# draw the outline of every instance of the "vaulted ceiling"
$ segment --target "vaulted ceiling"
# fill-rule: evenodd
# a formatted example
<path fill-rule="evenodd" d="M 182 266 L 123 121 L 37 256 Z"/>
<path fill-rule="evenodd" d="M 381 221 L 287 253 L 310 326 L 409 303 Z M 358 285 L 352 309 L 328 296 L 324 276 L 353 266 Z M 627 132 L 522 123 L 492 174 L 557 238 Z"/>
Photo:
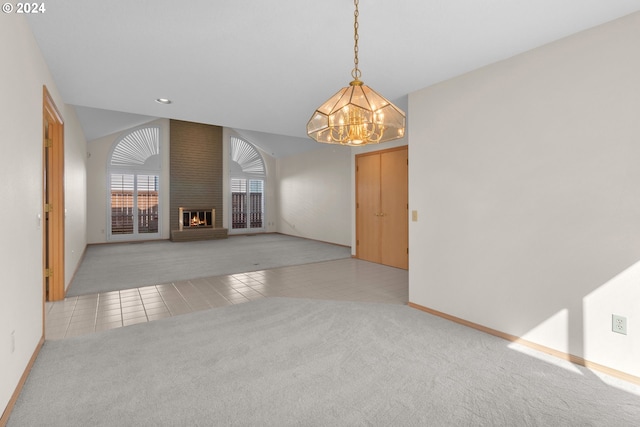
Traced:
<path fill-rule="evenodd" d="M 282 155 L 287 146 L 315 144 L 305 136 L 306 124 L 315 108 L 352 80 L 353 56 L 353 0 L 184 0 L 111 0 L 105 1 L 61 0 L 46 3 L 47 12 L 28 16 L 29 23 L 65 102 L 75 106 L 89 140 L 159 116 L 230 127 L 280 143 L 274 155 Z M 403 103 L 411 92 L 639 10 L 640 0 L 361 0 L 359 7 L 359 64 L 364 82 L 389 99 Z M 156 98 L 169 98 L 174 102 L 168 106 L 155 103 Z"/>

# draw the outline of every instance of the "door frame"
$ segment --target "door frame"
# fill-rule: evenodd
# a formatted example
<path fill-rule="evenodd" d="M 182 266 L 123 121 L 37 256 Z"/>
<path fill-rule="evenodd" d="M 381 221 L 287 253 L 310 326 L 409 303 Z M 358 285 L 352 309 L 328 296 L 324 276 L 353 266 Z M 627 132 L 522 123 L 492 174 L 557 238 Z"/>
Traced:
<path fill-rule="evenodd" d="M 64 187 L 64 121 L 47 88 L 43 84 L 43 172 L 43 205 L 42 209 L 44 226 L 43 231 L 43 301 L 55 301 L 65 299 L 65 216 Z"/>

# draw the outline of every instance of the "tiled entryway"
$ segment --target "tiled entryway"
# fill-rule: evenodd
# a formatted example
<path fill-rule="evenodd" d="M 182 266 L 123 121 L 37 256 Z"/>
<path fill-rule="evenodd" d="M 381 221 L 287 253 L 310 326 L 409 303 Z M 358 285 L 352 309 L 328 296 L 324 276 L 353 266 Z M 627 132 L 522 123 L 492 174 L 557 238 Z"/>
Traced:
<path fill-rule="evenodd" d="M 197 311 L 241 303 L 264 297 L 292 297 L 400 304 L 406 304 L 408 300 L 408 271 L 354 259 L 332 261 L 244 273 L 188 280 L 124 290 L 68 298 L 63 301 L 46 303 L 45 337 L 50 340 L 61 339 Z"/>

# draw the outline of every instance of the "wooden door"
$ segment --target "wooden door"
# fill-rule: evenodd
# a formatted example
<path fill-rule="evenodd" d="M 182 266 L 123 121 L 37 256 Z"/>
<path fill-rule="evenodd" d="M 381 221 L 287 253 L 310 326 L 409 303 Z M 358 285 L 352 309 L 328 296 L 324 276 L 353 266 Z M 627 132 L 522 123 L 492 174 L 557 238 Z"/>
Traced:
<path fill-rule="evenodd" d="M 43 103 L 43 255 L 44 294 L 47 301 L 64 300 L 65 291 L 64 270 L 64 161 L 64 131 L 62 119 L 55 105 L 46 88 L 44 86 Z"/>
<path fill-rule="evenodd" d="M 381 263 L 399 268 L 408 269 L 408 148 L 389 151 L 381 154 L 381 214 L 380 218 L 381 224 Z"/>
<path fill-rule="evenodd" d="M 356 174 L 357 178 L 356 195 L 356 257 L 365 260 L 377 263 L 381 263 L 380 238 L 381 231 L 379 222 L 380 204 L 380 155 L 363 155 L 356 157 Z"/>
<path fill-rule="evenodd" d="M 405 269 L 408 269 L 408 150 L 406 146 L 356 156 L 356 258 Z"/>

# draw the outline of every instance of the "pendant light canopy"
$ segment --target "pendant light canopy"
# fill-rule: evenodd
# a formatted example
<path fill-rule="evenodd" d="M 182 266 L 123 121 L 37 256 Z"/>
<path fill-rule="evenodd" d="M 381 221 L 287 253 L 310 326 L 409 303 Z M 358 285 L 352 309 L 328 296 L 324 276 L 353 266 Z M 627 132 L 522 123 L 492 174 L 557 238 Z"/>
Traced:
<path fill-rule="evenodd" d="M 354 16 L 354 62 L 355 66 L 352 72 L 353 81 L 346 87 L 342 89 L 328 100 L 315 111 L 307 124 L 307 134 L 317 142 L 355 146 L 380 143 L 402 138 L 405 132 L 405 113 L 385 98 L 363 83 L 360 79 L 361 73 L 358 67 L 358 0 L 354 0 L 355 9 Z"/>

